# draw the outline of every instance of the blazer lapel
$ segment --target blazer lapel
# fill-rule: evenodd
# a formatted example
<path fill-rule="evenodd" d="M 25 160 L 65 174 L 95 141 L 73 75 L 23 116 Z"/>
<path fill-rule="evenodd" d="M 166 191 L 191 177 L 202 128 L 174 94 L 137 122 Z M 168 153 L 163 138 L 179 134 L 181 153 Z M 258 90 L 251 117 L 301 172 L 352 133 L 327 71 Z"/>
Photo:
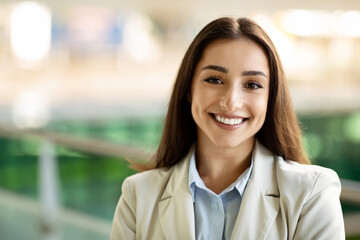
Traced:
<path fill-rule="evenodd" d="M 275 167 L 276 162 L 274 154 L 270 152 L 258 142 L 256 142 L 254 153 L 254 165 L 253 170 L 244 193 L 239 212 L 233 231 L 231 239 L 265 239 L 268 232 L 275 220 L 279 210 L 279 193 L 276 176 Z"/>
<path fill-rule="evenodd" d="M 195 239 L 195 227 L 193 203 L 188 183 L 189 162 L 192 151 L 191 150 L 186 158 L 180 163 L 175 166 L 162 196 L 159 202 L 159 214 L 161 226 L 166 239 Z"/>

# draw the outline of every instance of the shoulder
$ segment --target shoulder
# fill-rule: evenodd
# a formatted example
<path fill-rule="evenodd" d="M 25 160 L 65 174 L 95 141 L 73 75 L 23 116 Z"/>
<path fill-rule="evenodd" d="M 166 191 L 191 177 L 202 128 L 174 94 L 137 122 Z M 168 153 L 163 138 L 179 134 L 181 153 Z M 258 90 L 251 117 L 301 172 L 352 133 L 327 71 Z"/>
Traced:
<path fill-rule="evenodd" d="M 280 206 L 283 210 L 294 231 L 294 239 L 345 239 L 343 217 L 339 198 L 341 190 L 340 180 L 336 172 L 330 169 L 314 165 L 305 165 L 290 161 L 284 160 L 278 156 L 276 163 L 277 163 L 276 172 L 280 196 Z"/>
<path fill-rule="evenodd" d="M 160 168 L 162 169 L 154 169 L 135 174 L 125 179 L 122 185 L 122 193 L 116 208 L 111 235 L 111 239 L 130 239 L 141 238 L 142 234 L 146 235 L 149 231 L 151 219 L 156 219 L 157 213 L 156 209 L 158 201 L 162 194 L 172 170 L 173 169 Z"/>
<path fill-rule="evenodd" d="M 280 191 L 295 196 L 299 196 L 301 194 L 305 201 L 310 199 L 314 196 L 320 193 L 324 190 L 328 188 L 333 188 L 334 192 L 339 195 L 341 190 L 340 181 L 338 176 L 336 172 L 331 169 L 315 165 L 308 165 L 300 164 L 296 162 L 277 157 L 277 165 L 276 172 L 279 188 Z"/>
<path fill-rule="evenodd" d="M 147 191 L 151 191 L 153 192 L 160 188 L 164 187 L 169 178 L 170 177 L 174 167 L 170 168 L 161 168 L 149 170 L 135 174 L 126 178 L 123 183 L 123 192 L 125 189 L 124 188 L 128 188 L 128 190 L 137 192 L 140 191 L 146 194 Z"/>

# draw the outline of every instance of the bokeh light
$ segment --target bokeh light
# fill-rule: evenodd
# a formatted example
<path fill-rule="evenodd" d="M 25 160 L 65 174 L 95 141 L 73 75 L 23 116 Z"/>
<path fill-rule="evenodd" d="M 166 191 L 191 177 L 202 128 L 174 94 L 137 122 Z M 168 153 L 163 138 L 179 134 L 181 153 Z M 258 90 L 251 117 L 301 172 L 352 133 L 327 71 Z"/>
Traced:
<path fill-rule="evenodd" d="M 20 60 L 31 62 L 37 62 L 42 60 L 47 57 L 50 48 L 51 40 L 51 12 L 44 6 L 34 2 L 23 2 L 15 5 L 11 15 L 11 48 L 14 54 L 14 56 Z"/>

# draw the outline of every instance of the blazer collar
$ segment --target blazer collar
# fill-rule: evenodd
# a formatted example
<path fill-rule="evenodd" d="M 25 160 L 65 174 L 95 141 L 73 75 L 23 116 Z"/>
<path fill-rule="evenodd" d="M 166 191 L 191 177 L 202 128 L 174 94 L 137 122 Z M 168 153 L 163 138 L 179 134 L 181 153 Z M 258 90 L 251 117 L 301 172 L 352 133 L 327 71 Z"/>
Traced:
<path fill-rule="evenodd" d="M 264 147 L 263 145 L 256 141 L 254 153 L 254 167 L 247 186 L 245 190 L 239 212 L 233 231 L 231 239 L 265 239 L 268 232 L 275 220 L 278 213 L 280 204 L 279 201 L 279 192 L 276 175 L 276 156 Z"/>
<path fill-rule="evenodd" d="M 240 210 L 234 227 L 231 239 L 263 239 L 265 238 L 279 211 L 279 191 L 276 176 L 276 156 L 257 141 L 255 144 L 253 169 L 242 199 Z M 159 210 L 160 222 L 166 239 L 195 239 L 195 227 L 193 203 L 188 181 L 189 164 L 191 155 L 194 145 L 190 150 L 188 154 L 183 160 L 173 167 L 171 175 L 159 202 Z"/>
<path fill-rule="evenodd" d="M 279 196 L 279 190 L 277 182 L 276 171 L 276 167 L 277 161 L 276 163 L 277 156 L 271 152 L 265 147 L 256 139 L 255 146 L 254 155 L 253 160 L 254 158 L 254 165 L 253 172 L 249 178 L 257 184 L 264 195 L 272 195 Z"/>
<path fill-rule="evenodd" d="M 180 162 L 174 166 L 171 175 L 159 202 L 159 210 L 160 222 L 166 239 L 195 239 L 195 227 L 193 203 L 188 181 L 189 164 L 192 151 L 196 144 L 194 144 L 185 158 Z"/>

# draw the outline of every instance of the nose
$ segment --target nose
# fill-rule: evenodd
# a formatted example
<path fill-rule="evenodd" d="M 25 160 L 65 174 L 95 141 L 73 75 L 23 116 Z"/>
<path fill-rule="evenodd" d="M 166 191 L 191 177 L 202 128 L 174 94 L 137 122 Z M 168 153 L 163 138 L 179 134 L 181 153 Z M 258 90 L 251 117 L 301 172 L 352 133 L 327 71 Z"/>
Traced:
<path fill-rule="evenodd" d="M 221 98 L 220 103 L 221 108 L 228 113 L 233 113 L 240 108 L 241 108 L 244 102 L 243 95 L 240 88 L 235 86 L 229 86 Z"/>

